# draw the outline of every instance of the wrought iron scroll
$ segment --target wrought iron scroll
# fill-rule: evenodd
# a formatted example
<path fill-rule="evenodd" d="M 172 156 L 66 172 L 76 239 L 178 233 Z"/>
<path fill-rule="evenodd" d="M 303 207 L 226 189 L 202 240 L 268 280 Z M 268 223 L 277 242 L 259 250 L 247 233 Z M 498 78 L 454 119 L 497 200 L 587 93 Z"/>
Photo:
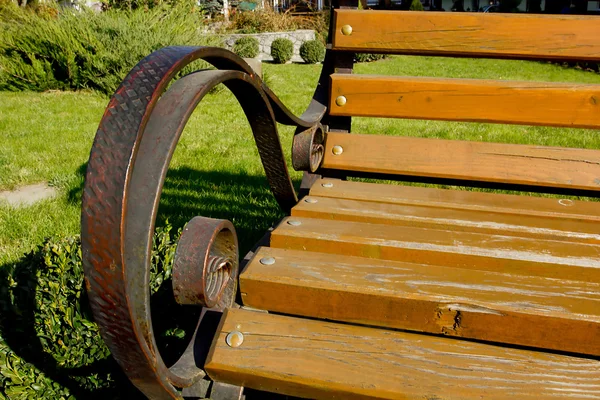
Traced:
<path fill-rule="evenodd" d="M 133 383 L 147 396 L 154 399 L 172 399 L 182 397 L 176 387 L 190 386 L 205 375 L 200 368 L 194 368 L 189 351 L 172 368 L 167 368 L 159 354 L 153 332 L 150 310 L 149 273 L 152 239 L 159 200 L 169 163 L 187 120 L 204 95 L 217 85 L 223 83 L 236 95 L 250 123 L 271 190 L 282 209 L 288 211 L 298 200 L 290 179 L 277 131 L 276 121 L 306 128 L 314 126 L 326 112 L 321 102 L 314 101 L 302 118 L 295 117 L 264 84 L 241 58 L 224 49 L 204 47 L 169 47 L 157 51 L 144 59 L 129 73 L 108 104 L 97 132 L 89 159 L 82 205 L 82 246 L 86 283 L 94 316 L 101 328 L 101 333 L 111 352 Z M 210 249 L 216 242 L 209 240 L 198 253 L 204 255 L 205 280 L 200 279 L 206 292 L 195 295 L 205 298 L 200 303 L 207 307 L 224 307 L 233 302 L 231 283 L 237 280 L 237 253 L 212 257 Z M 225 248 L 237 242 L 233 228 L 227 221 L 204 221 L 200 225 L 207 236 L 222 244 L 229 232 L 230 240 Z M 199 71 L 186 76 L 169 85 L 176 74 L 195 59 L 203 59 L 218 69 Z M 182 293 L 183 299 L 195 293 Z M 189 226 L 199 228 L 192 220 Z"/>

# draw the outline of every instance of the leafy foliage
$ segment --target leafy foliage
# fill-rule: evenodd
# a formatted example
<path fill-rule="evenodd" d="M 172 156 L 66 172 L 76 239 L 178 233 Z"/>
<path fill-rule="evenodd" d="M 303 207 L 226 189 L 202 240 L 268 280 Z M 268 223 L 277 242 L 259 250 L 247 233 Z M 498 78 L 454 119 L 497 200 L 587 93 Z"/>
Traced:
<path fill-rule="evenodd" d="M 92 89 L 108 95 L 113 93 L 126 74 L 140 60 L 157 49 L 171 45 L 196 45 L 217 43 L 214 38 L 199 34 L 197 28 L 202 22 L 202 13 L 184 2 L 175 7 L 163 6 L 147 11 L 141 9 L 130 12 L 111 10 L 99 14 L 91 11 L 79 12 L 63 10 L 57 18 L 44 18 L 29 12 L 14 10 L 10 13 L 0 13 L 0 90 L 30 90 L 34 91 Z"/>
<path fill-rule="evenodd" d="M 240 12 L 236 13 L 231 21 L 231 27 L 238 32 L 247 34 L 269 32 L 289 31 L 298 29 L 298 19 L 293 17 L 289 12 L 282 13 L 276 12 L 269 7 L 251 12 Z"/>
<path fill-rule="evenodd" d="M 359 63 L 371 62 L 383 59 L 387 57 L 388 56 L 384 54 L 366 53 L 355 53 L 355 61 Z"/>
<path fill-rule="evenodd" d="M 284 64 L 291 60 L 293 53 L 293 43 L 290 39 L 284 38 L 278 38 L 272 41 L 271 48 L 271 55 L 275 63 Z"/>
<path fill-rule="evenodd" d="M 254 58 L 258 55 L 259 51 L 259 43 L 257 39 L 253 37 L 249 36 L 245 36 L 240 38 L 235 41 L 233 48 L 233 52 L 241 57 L 246 58 Z"/>
<path fill-rule="evenodd" d="M 15 265 L 1 272 L 0 296 L 0 398 L 27 399 L 39 397 L 49 399 L 70 399 L 74 396 L 97 399 L 106 398 L 129 398 L 138 394 L 123 377 L 118 366 L 110 357 L 109 351 L 100 337 L 99 330 L 92 318 L 84 285 L 80 241 L 77 236 L 58 240 L 48 240 Z M 154 234 L 150 283 L 151 292 L 156 293 L 166 287 L 162 284 L 170 279 L 175 246 L 171 225 L 164 227 Z"/>
<path fill-rule="evenodd" d="M 239 12 L 234 15 L 231 22 L 231 28 L 240 33 L 250 34 L 255 33 L 273 32 L 292 31 L 298 29 L 310 29 L 315 31 L 319 39 L 326 43 L 329 27 L 330 14 L 329 11 L 316 12 L 310 15 L 304 15 L 300 16 L 291 14 L 293 8 L 283 13 L 277 12 L 268 7 L 251 12 Z"/>
<path fill-rule="evenodd" d="M 321 41 L 317 40 L 311 40 L 303 43 L 300 48 L 300 56 L 306 63 L 313 64 L 317 63 L 322 62 L 325 56 L 325 46 Z"/>
<path fill-rule="evenodd" d="M 216 15 L 220 14 L 223 9 L 223 1 L 221 0 L 202 0 L 198 2 L 200 6 L 203 11 L 212 16 L 212 15 Z"/>
<path fill-rule="evenodd" d="M 412 0 L 410 5 L 409 10 L 414 11 L 424 11 L 424 8 L 421 2 L 421 0 Z"/>

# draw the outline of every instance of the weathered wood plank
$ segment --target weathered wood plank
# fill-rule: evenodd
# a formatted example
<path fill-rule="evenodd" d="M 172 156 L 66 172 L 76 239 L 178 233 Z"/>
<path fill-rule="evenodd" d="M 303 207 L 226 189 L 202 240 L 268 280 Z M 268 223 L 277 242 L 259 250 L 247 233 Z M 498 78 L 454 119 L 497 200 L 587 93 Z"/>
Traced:
<path fill-rule="evenodd" d="M 429 177 L 522 185 L 600 191 L 600 151 L 596 150 L 490 143 L 405 137 L 346 134 L 330 132 L 327 136 L 322 168 L 373 173 Z M 344 152 L 336 156 L 332 150 L 334 146 L 341 146 Z"/>
<path fill-rule="evenodd" d="M 600 44 L 597 39 L 600 35 L 600 24 L 595 16 L 535 15 L 429 12 L 369 11 L 345 10 L 334 10 L 334 22 L 333 49 L 363 52 L 382 52 L 402 54 L 483 57 L 578 60 L 600 61 Z M 343 35 L 342 28 L 347 25 L 352 27 L 351 35 Z"/>
<path fill-rule="evenodd" d="M 322 179 L 311 187 L 310 194 L 314 196 L 367 201 L 407 206 L 415 206 L 437 208 L 452 210 L 463 210 L 476 211 L 488 214 L 531 216 L 542 217 L 546 219 L 564 219 L 572 221 L 595 221 L 600 222 L 600 202 L 582 201 L 566 199 L 546 198 L 522 195 L 514 195 L 431 188 L 346 181 L 334 179 Z"/>
<path fill-rule="evenodd" d="M 468 232 L 525 237 L 553 240 L 600 244 L 600 231 L 599 222 L 595 221 L 554 219 L 536 216 L 512 214 L 497 214 L 486 211 L 465 209 L 460 210 L 435 207 L 394 204 L 374 201 L 362 201 L 314 196 L 310 195 L 298 203 L 291 211 L 292 217 L 299 217 L 318 218 L 326 221 L 331 220 L 362 222 Z"/>
<path fill-rule="evenodd" d="M 600 361 L 500 347 L 447 338 L 443 338 L 274 315 L 229 309 L 225 314 L 213 343 L 205 369 L 212 379 L 238 385 L 302 397 L 320 399 L 453 399 L 457 400 L 494 399 L 600 399 Z M 238 347 L 229 347 L 224 338 L 233 330 L 242 331 L 245 341 Z"/>
<path fill-rule="evenodd" d="M 528 276 L 378 260 L 295 250 L 261 248 L 246 270 L 240 277 L 240 287 L 244 305 L 281 313 L 431 333 L 600 356 L 600 283 L 560 280 L 535 276 Z M 272 257 L 276 262 L 271 265 L 264 265 L 259 261 L 265 257 Z"/>
<path fill-rule="evenodd" d="M 600 85 L 533 82 L 499 81 L 485 80 L 359 75 L 352 74 L 331 74 L 332 85 L 329 108 L 331 115 L 405 118 L 417 119 L 556 126 L 599 129 L 600 125 Z M 340 96 L 344 96 L 346 103 L 338 105 L 335 100 Z"/>
<path fill-rule="evenodd" d="M 323 220 L 310 218 L 290 217 L 283 220 L 271 234 L 271 247 L 290 249 L 303 250 L 388 260 L 490 271 L 529 276 L 534 275 L 558 279 L 600 282 L 600 246 L 554 240 L 547 240 L 446 230 L 341 221 Z"/>

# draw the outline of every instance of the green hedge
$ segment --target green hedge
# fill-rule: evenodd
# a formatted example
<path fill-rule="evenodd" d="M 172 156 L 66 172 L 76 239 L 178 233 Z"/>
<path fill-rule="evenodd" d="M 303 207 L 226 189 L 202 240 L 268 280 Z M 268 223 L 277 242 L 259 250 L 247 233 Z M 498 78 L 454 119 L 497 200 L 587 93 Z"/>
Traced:
<path fill-rule="evenodd" d="M 303 43 L 300 48 L 300 56 L 306 63 L 313 64 L 317 63 L 322 62 L 325 56 L 325 46 L 321 41 L 317 40 L 311 40 Z"/>
<path fill-rule="evenodd" d="M 257 38 L 250 36 L 241 37 L 236 40 L 232 49 L 234 53 L 243 58 L 254 58 L 258 55 L 259 51 L 259 43 Z"/>
<path fill-rule="evenodd" d="M 355 61 L 359 63 L 364 62 L 371 62 L 383 59 L 387 57 L 387 55 L 385 54 L 365 53 L 355 53 Z"/>
<path fill-rule="evenodd" d="M 100 13 L 63 10 L 55 17 L 43 17 L 31 12 L 23 11 L 11 4 L 0 6 L 0 90 L 31 90 L 35 91 L 91 89 L 109 95 L 113 93 L 123 78 L 138 61 L 159 48 L 171 45 L 214 45 L 218 43 L 214 37 L 199 34 L 199 26 L 203 23 L 202 14 L 184 2 L 175 7 L 167 6 L 156 7 L 148 11 L 141 9 L 130 12 L 111 10 Z"/>
<path fill-rule="evenodd" d="M 110 355 L 99 334 L 97 325 L 93 322 L 84 286 L 80 242 L 78 237 L 55 240 L 49 240 L 15 264 L 0 271 L 0 399 L 69 399 L 73 398 L 108 399 L 124 399 L 137 398 L 139 394 L 126 379 Z M 175 248 L 175 241 L 179 233 L 172 232 L 171 225 L 167 226 L 156 231 L 153 244 L 151 279 L 151 290 L 153 294 L 153 314 L 166 321 L 157 330 L 157 341 L 163 345 L 168 344 L 174 349 L 183 348 L 187 342 L 186 333 L 192 333 L 188 326 L 172 322 L 182 316 L 184 309 L 174 303 L 170 286 L 171 269 Z"/>
<path fill-rule="evenodd" d="M 293 43 L 290 39 L 284 38 L 278 38 L 272 41 L 271 48 L 271 54 L 274 62 L 280 64 L 284 64 L 291 60 L 293 53 Z"/>
<path fill-rule="evenodd" d="M 421 0 L 412 0 L 409 9 L 411 11 L 424 11 L 424 8 L 421 2 Z"/>

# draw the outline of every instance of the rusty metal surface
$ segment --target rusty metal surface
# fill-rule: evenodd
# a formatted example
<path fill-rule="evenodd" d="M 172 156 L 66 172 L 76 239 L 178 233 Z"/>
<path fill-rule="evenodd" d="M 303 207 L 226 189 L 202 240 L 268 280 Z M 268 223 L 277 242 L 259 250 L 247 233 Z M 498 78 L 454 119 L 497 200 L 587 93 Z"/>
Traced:
<path fill-rule="evenodd" d="M 202 217 L 194 217 L 185 227 L 178 243 L 175 255 L 173 269 L 173 285 L 176 301 L 180 304 L 193 304 L 221 310 L 228 306 L 235 295 L 237 287 L 238 265 L 238 248 L 235 230 L 231 222 Z"/>
<path fill-rule="evenodd" d="M 245 396 L 243 394 L 243 387 L 229 384 L 221 382 L 214 382 L 211 388 L 210 400 L 244 400 Z"/>
<path fill-rule="evenodd" d="M 223 83 L 237 96 L 250 122 L 269 183 L 279 204 L 285 211 L 295 204 L 296 198 L 287 170 L 274 119 L 289 112 L 274 95 L 261 89 L 263 84 L 244 61 L 232 53 L 220 48 L 171 47 L 160 50 L 145 58 L 130 72 L 109 102 L 96 135 L 89 160 L 83 196 L 82 217 L 82 246 L 86 283 L 94 316 L 101 328 L 102 335 L 113 355 L 136 386 L 149 397 L 155 399 L 169 399 L 182 397 L 173 385 L 190 385 L 204 374 L 198 369 L 184 376 L 174 374 L 179 368 L 167 368 L 158 353 L 152 330 L 149 300 L 149 259 L 157 208 L 168 165 L 180 135 L 191 113 L 203 96 L 214 86 Z M 178 80 L 163 94 L 175 74 L 188 64 L 201 57 L 223 71 L 200 71 Z M 305 126 L 312 126 L 315 121 L 295 121 Z"/>
<path fill-rule="evenodd" d="M 325 135 L 324 130 L 321 124 L 318 123 L 307 129 L 298 128 L 293 138 L 292 163 L 295 170 L 314 172 L 319 168 L 323 159 L 324 151 L 324 145 Z"/>

